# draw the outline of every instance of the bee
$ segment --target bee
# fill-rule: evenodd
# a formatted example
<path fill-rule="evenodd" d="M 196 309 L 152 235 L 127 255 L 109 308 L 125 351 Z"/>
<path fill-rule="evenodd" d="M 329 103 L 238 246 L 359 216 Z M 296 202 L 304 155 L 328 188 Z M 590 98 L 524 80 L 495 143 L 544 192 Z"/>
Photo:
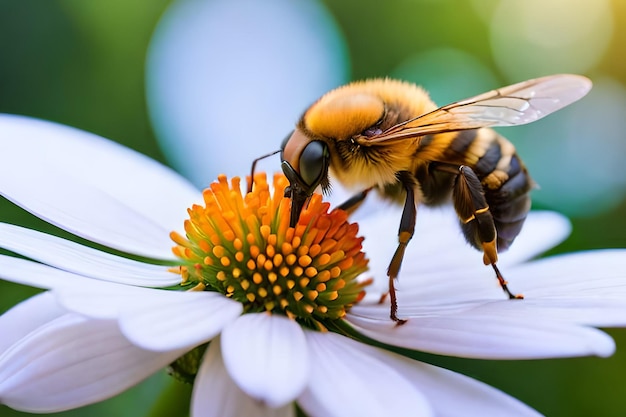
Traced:
<path fill-rule="evenodd" d="M 359 192 L 339 207 L 350 211 L 359 205 L 372 189 L 403 205 L 398 234 L 398 246 L 388 267 L 390 318 L 401 325 L 404 321 L 397 316 L 397 302 L 394 282 L 398 276 L 405 250 L 414 233 L 417 204 L 438 205 L 451 200 L 459 219 L 466 241 L 483 253 L 483 264 L 491 265 L 504 292 L 511 299 L 524 298 L 512 293 L 497 266 L 498 252 L 508 249 L 520 231 L 531 206 L 529 193 L 535 185 L 512 143 L 489 127 L 521 125 L 535 121 L 582 98 L 591 89 L 591 81 L 583 76 L 562 74 L 533 79 L 501 88 L 438 108 L 422 88 L 406 82 L 390 79 L 376 79 L 354 82 L 326 93 L 305 111 L 281 147 L 281 167 L 290 184 L 284 195 L 291 198 L 291 226 L 295 225 L 302 209 L 318 186 L 326 193 L 330 188 L 330 174 L 344 185 Z"/>

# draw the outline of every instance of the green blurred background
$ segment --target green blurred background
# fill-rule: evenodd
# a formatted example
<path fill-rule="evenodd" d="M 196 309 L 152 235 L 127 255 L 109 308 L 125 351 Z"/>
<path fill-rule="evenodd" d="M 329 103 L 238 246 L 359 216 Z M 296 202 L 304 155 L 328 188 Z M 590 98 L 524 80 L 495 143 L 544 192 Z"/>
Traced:
<path fill-rule="evenodd" d="M 623 170 L 626 103 L 626 60 L 622 59 L 626 44 L 626 2 L 582 0 L 564 2 L 557 0 L 515 2 L 495 0 L 346 0 L 335 2 L 323 1 L 345 38 L 352 79 L 392 75 L 423 84 L 440 104 L 528 78 L 555 72 L 578 72 L 599 81 L 592 103 L 569 114 L 578 125 L 569 143 L 531 138 L 543 130 L 558 134 L 567 128 L 538 122 L 535 126 L 504 131 L 516 144 L 532 172 L 545 179 L 539 183 L 549 190 L 548 198 L 539 198 L 534 207 L 557 209 L 569 215 L 574 227 L 570 238 L 550 253 L 612 247 L 626 247 L 626 175 Z M 148 115 L 145 86 L 145 64 L 148 45 L 159 19 L 171 2 L 164 0 L 143 1 L 101 0 L 0 0 L 0 112 L 23 114 L 70 125 L 110 138 L 166 163 L 167 157 L 158 145 Z M 618 353 L 609 359 L 590 358 L 517 362 L 465 360 L 433 357 L 427 359 L 492 384 L 549 416 L 626 416 L 626 330 L 609 330 L 618 343 Z M 59 416 L 146 416 L 164 389 L 171 388 L 169 378 L 162 373 L 119 397 Z M 0 286 L 0 313 L 36 291 L 32 289 L 2 282 Z M 48 230 L 53 230 L 5 202 L 0 200 L 1 220 Z M 0 405 L 0 417 L 24 415 Z M 604 183 L 609 185 L 606 192 L 594 194 Z M 573 167 L 567 165 L 568 156 L 579 162 Z M 571 188 L 571 195 L 558 193 Z"/>

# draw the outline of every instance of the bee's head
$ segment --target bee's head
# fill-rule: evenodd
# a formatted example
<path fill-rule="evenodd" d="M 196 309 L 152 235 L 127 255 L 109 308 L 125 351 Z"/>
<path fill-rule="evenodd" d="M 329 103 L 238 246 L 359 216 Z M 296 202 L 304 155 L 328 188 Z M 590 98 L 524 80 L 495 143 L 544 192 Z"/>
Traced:
<path fill-rule="evenodd" d="M 290 226 L 294 227 L 307 200 L 313 193 L 316 188 L 321 185 L 323 190 L 328 189 L 329 185 L 328 174 L 330 157 L 327 143 L 319 140 L 312 140 L 297 128 L 285 140 L 282 145 L 281 158 L 282 162 L 281 167 L 290 184 L 285 191 L 285 197 L 291 198 L 292 202 L 290 221 Z"/>

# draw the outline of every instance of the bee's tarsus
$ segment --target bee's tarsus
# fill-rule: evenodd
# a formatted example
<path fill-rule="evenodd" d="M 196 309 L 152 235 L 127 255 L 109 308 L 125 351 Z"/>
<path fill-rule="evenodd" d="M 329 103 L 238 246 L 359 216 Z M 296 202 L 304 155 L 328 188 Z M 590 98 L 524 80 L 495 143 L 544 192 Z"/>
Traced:
<path fill-rule="evenodd" d="M 524 296 L 520 294 L 514 294 L 509 290 L 507 281 L 504 278 L 499 269 L 494 262 L 491 265 L 496 273 L 496 277 L 501 287 L 509 299 L 524 299 Z"/>

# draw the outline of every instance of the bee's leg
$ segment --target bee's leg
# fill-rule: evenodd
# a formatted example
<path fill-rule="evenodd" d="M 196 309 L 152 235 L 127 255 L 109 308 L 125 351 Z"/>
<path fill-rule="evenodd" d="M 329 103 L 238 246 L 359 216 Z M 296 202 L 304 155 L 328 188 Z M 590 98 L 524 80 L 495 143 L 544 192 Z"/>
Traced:
<path fill-rule="evenodd" d="M 354 195 L 341 204 L 337 208 L 348 212 L 350 214 L 354 212 L 360 205 L 364 201 L 368 194 L 373 188 L 368 188 Z"/>
<path fill-rule="evenodd" d="M 415 188 L 417 184 L 416 180 L 411 172 L 402 171 L 397 174 L 399 180 L 406 191 L 406 197 L 399 228 L 398 237 L 399 243 L 390 263 L 387 272 L 389 280 L 389 293 L 391 306 L 390 313 L 390 318 L 398 323 L 399 326 L 407 321 L 397 317 L 397 303 L 394 280 L 397 279 L 407 245 L 414 233 L 417 211 L 415 201 Z"/>
<path fill-rule="evenodd" d="M 504 278 L 496 265 L 498 259 L 497 252 L 497 233 L 493 218 L 485 198 L 483 188 L 477 176 L 470 167 L 461 165 L 458 169 L 459 173 L 455 181 L 453 192 L 453 203 L 462 224 L 463 231 L 467 240 L 476 247 L 483 250 L 483 260 L 486 265 L 491 265 L 502 288 L 510 299 L 520 299 L 524 297 L 511 293 Z"/>

